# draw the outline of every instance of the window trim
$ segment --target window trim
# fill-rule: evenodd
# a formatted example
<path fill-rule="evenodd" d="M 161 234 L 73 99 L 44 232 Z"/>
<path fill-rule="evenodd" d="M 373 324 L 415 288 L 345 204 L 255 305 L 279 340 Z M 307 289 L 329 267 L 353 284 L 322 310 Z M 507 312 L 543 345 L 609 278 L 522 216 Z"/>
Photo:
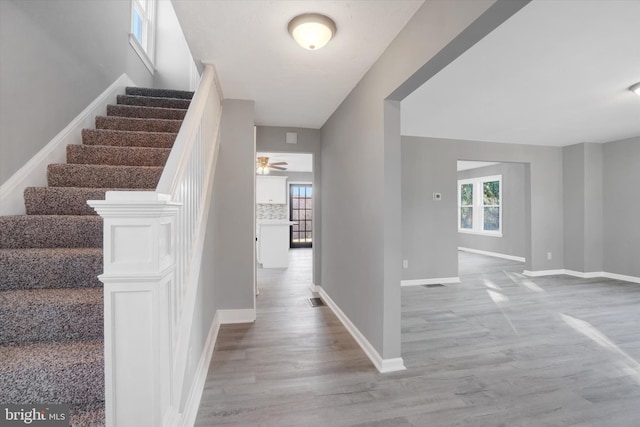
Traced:
<path fill-rule="evenodd" d="M 498 175 L 484 176 L 457 180 L 457 225 L 459 233 L 470 234 L 494 237 L 503 237 L 503 217 L 504 195 L 502 180 L 502 174 Z M 495 231 L 488 231 L 483 229 L 484 225 L 484 208 L 488 206 L 484 206 L 483 194 L 484 182 L 498 181 L 500 190 L 499 201 L 499 229 Z M 461 207 L 470 207 L 467 205 L 462 206 L 461 199 L 461 187 L 465 184 L 473 184 L 473 202 L 471 206 L 473 210 L 473 216 L 472 229 L 462 228 L 460 221 Z M 496 205 L 487 205 L 490 207 Z"/>
<path fill-rule="evenodd" d="M 146 0 L 147 4 L 147 11 L 142 5 L 141 0 L 131 0 L 130 30 L 129 35 L 129 43 L 152 75 L 155 75 L 155 66 L 154 62 L 155 58 L 156 20 L 156 0 Z M 138 40 L 133 32 L 136 9 L 140 10 L 139 14 L 143 20 L 142 41 Z"/>

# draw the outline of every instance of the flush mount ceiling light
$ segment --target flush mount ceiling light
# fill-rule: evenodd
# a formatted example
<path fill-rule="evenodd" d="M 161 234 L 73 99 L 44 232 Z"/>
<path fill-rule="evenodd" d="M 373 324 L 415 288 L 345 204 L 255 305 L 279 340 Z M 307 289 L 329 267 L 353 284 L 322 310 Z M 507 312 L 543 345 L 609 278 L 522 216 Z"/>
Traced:
<path fill-rule="evenodd" d="M 640 96 L 640 82 L 638 82 L 630 87 L 629 90 L 633 92 L 637 95 Z"/>
<path fill-rule="evenodd" d="M 310 50 L 316 50 L 321 48 L 328 43 L 335 34 L 337 30 L 335 23 L 331 18 L 317 13 L 309 13 L 297 16 L 290 21 L 288 25 L 288 31 L 298 44 L 304 48 Z"/>

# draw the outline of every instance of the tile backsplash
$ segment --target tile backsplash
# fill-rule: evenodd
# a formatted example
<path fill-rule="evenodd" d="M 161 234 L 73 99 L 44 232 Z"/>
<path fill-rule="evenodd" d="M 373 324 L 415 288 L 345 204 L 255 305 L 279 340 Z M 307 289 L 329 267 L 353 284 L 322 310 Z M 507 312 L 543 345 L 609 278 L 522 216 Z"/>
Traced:
<path fill-rule="evenodd" d="M 257 220 L 288 220 L 287 204 L 256 204 L 256 214 Z"/>

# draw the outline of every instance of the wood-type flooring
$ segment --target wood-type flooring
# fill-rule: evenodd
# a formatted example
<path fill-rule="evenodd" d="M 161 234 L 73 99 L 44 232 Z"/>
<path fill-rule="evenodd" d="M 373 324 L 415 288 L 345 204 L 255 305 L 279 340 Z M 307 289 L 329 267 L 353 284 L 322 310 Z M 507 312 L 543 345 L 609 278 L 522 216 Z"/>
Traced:
<path fill-rule="evenodd" d="M 195 426 L 491 426 L 640 426 L 640 284 L 604 279 L 582 279 L 565 276 L 530 278 L 522 276 L 522 263 L 459 252 L 461 283 L 437 287 L 402 287 L 402 355 L 408 370 L 380 375 L 328 307 L 313 308 L 310 304 L 311 250 L 299 249 L 290 251 L 290 269 L 258 270 L 257 320 L 254 324 L 222 325 L 206 382 Z"/>

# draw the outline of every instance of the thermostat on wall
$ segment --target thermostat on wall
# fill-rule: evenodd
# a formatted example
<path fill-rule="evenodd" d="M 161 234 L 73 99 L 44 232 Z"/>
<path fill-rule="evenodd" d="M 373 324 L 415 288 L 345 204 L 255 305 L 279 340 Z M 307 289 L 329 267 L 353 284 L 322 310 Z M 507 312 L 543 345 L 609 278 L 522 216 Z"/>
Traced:
<path fill-rule="evenodd" d="M 433 199 L 434 201 L 438 201 L 442 200 L 442 194 L 440 193 L 433 193 Z"/>

